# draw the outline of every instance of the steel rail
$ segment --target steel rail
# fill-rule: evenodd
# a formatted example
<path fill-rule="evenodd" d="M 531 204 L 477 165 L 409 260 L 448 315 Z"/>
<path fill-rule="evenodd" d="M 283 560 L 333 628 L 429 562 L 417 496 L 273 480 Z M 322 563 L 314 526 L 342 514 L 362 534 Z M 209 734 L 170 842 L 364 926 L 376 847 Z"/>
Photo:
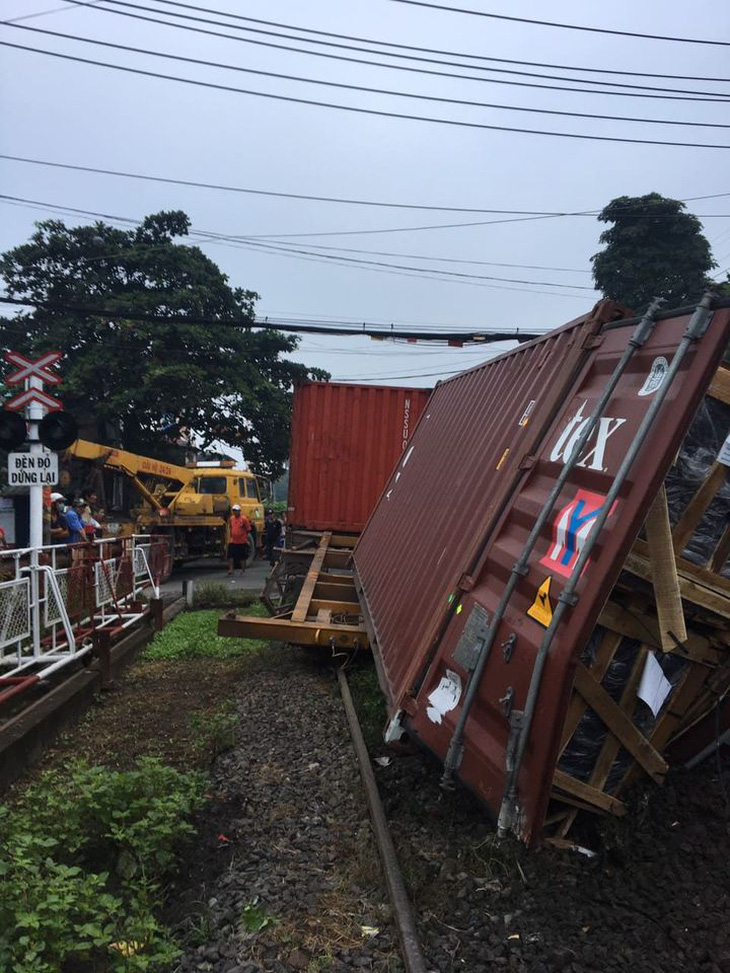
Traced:
<path fill-rule="evenodd" d="M 345 674 L 342 668 L 338 668 L 337 673 L 339 686 L 371 816 L 371 820 L 401 945 L 401 949 L 407 973 L 429 973 L 421 947 L 412 907 L 399 866 L 397 855 L 379 793 L 369 756 Z"/>

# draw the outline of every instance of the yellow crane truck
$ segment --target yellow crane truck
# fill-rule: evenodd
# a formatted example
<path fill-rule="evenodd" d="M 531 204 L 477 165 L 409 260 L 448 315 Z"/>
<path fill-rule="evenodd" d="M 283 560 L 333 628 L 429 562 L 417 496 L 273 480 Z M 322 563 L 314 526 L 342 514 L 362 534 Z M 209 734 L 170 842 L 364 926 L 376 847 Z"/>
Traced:
<path fill-rule="evenodd" d="M 232 506 L 237 503 L 254 528 L 250 543 L 254 548 L 264 526 L 264 511 L 256 476 L 251 472 L 234 468 L 233 461 L 222 461 L 215 466 L 195 464 L 180 466 L 118 449 L 78 439 L 68 450 L 69 455 L 91 461 L 128 477 L 144 501 L 135 516 L 135 528 L 141 533 L 163 534 L 169 536 L 171 553 L 176 564 L 191 559 L 208 556 L 224 557 L 227 542 L 228 520 Z"/>

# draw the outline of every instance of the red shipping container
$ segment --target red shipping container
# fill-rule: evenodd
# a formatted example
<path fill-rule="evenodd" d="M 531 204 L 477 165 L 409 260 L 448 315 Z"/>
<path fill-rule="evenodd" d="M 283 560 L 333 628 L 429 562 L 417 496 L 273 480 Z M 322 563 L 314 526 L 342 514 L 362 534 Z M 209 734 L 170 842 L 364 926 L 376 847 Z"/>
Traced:
<path fill-rule="evenodd" d="M 364 527 L 399 457 L 408 448 L 416 423 L 430 396 L 431 389 L 394 387 L 325 382 L 313 382 L 297 386 L 294 395 L 287 518 L 289 526 L 308 530 L 332 530 L 358 534 Z"/>
<path fill-rule="evenodd" d="M 508 766 L 519 770 L 509 826 L 529 844 L 538 840 L 548 801 L 576 665 L 658 489 L 679 448 L 730 338 L 729 302 L 718 300 L 683 360 L 678 351 L 688 324 L 695 321 L 691 308 L 660 313 L 650 336 L 631 358 L 576 465 L 570 471 L 528 557 L 526 544 L 564 467 L 570 462 L 581 431 L 635 332 L 636 320 L 614 320 L 621 312 L 607 301 L 591 314 L 437 386 L 408 451 L 393 474 L 354 553 L 357 584 L 381 682 L 393 722 L 414 735 L 443 760 L 449 750 L 475 668 L 483 666 L 459 751 L 451 749 L 457 774 L 497 816 L 506 792 Z M 514 760 L 531 686 L 539 691 L 521 765 Z M 576 592 L 565 590 L 566 609 L 544 656 L 547 633 L 569 579 Z M 580 553 L 599 517 L 608 516 L 584 569 Z M 614 500 L 616 474 L 635 445 L 639 449 Z M 655 399 L 660 408 L 642 445 L 637 435 Z M 500 605 L 514 565 L 519 579 L 502 615 Z"/>

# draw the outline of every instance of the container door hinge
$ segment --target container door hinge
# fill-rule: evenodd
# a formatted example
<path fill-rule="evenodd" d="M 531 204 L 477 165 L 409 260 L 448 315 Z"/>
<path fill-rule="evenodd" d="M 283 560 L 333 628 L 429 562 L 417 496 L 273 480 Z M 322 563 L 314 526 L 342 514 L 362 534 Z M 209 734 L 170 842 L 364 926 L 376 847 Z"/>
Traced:
<path fill-rule="evenodd" d="M 517 637 L 516 633 L 511 633 L 508 637 L 502 644 L 504 662 L 508 664 L 510 661 L 517 641 Z"/>
<path fill-rule="evenodd" d="M 528 470 L 533 468 L 536 461 L 536 457 L 533 453 L 522 457 L 518 466 L 518 470 Z"/>
<path fill-rule="evenodd" d="M 475 581 L 473 577 L 467 574 L 463 574 L 460 578 L 458 584 L 458 588 L 464 592 L 468 592 L 472 590 L 475 585 Z"/>
<path fill-rule="evenodd" d="M 512 711 L 515 693 L 514 687 L 508 687 L 504 696 L 499 701 L 501 705 L 504 716 L 509 718 Z"/>

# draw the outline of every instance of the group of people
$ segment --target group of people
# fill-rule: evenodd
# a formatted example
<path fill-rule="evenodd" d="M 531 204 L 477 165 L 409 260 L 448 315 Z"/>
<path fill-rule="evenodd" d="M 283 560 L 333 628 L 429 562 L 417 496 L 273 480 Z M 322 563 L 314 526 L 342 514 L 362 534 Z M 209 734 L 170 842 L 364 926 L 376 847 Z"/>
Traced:
<path fill-rule="evenodd" d="M 249 553 L 249 536 L 253 530 L 251 522 L 242 513 L 240 505 L 234 504 L 231 509 L 231 513 L 228 523 L 228 544 L 227 549 L 228 571 L 229 577 L 233 575 L 234 570 L 240 570 L 243 575 L 246 570 Z M 268 559 L 271 566 L 275 564 L 278 551 L 284 536 L 284 526 L 282 520 L 277 517 L 272 509 L 266 509 L 263 536 L 264 556 Z"/>
<path fill-rule="evenodd" d="M 97 495 L 93 493 L 86 499 L 79 497 L 69 503 L 61 493 L 51 493 L 51 544 L 74 544 L 85 540 L 90 542 L 103 535 L 102 519 L 104 510 L 99 509 Z"/>

